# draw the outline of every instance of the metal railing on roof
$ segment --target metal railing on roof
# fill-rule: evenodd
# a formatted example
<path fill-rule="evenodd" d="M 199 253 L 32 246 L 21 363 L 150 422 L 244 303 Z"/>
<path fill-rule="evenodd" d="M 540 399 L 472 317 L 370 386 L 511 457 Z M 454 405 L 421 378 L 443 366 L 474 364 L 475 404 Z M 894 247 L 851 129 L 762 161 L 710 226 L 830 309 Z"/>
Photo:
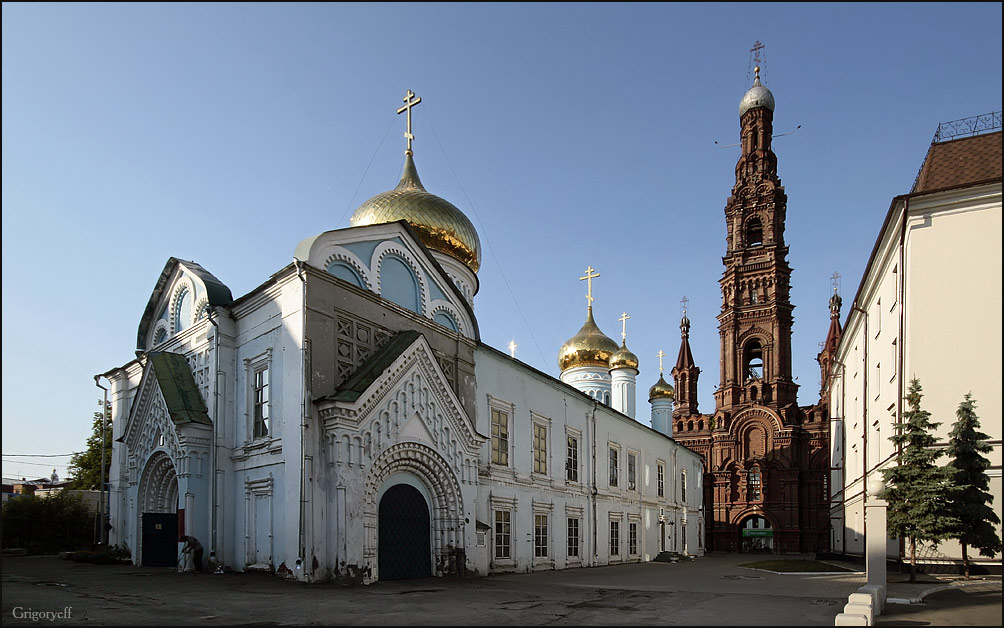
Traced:
<path fill-rule="evenodd" d="M 939 124 L 932 140 L 932 144 L 950 140 L 962 136 L 973 136 L 1001 128 L 1001 111 L 988 113 Z"/>

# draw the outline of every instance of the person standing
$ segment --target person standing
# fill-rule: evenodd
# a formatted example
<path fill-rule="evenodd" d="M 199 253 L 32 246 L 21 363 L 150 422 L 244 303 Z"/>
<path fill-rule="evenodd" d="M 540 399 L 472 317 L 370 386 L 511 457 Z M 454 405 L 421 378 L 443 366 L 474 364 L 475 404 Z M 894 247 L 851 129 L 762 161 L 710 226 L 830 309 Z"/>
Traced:
<path fill-rule="evenodd" d="M 202 573 L 202 562 L 204 549 L 202 545 L 195 537 L 188 535 L 184 535 L 180 538 L 185 541 L 185 545 L 182 550 L 183 553 L 188 553 L 192 554 L 194 573 Z"/>

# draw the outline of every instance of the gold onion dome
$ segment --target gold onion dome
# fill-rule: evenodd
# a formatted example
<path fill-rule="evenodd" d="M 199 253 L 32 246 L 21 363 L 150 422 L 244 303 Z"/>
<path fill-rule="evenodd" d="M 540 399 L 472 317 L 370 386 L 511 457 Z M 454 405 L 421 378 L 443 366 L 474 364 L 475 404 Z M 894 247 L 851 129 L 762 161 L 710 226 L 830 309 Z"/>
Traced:
<path fill-rule="evenodd" d="M 649 401 L 661 398 L 667 398 L 671 400 L 675 398 L 675 390 L 663 377 L 660 373 L 660 377 L 656 384 L 651 387 L 649 393 Z"/>
<path fill-rule="evenodd" d="M 622 341 L 622 346 L 610 357 L 609 365 L 609 369 L 628 368 L 638 370 L 639 362 L 637 356 L 627 349 L 625 341 Z"/>
<path fill-rule="evenodd" d="M 476 273 L 479 269 L 481 255 L 479 238 L 473 224 L 458 208 L 448 201 L 426 191 L 419 178 L 412 155 L 408 151 L 400 182 L 394 189 L 377 195 L 364 202 L 353 214 L 350 220 L 351 226 L 361 226 L 405 220 L 415 229 L 426 247 L 457 259 Z"/>
<path fill-rule="evenodd" d="M 583 366 L 597 366 L 609 368 L 611 356 L 619 350 L 615 342 L 604 334 L 595 323 L 590 306 L 587 316 L 587 320 L 577 334 L 563 344 L 559 350 L 558 357 L 559 366 L 562 372 L 571 368 Z"/>

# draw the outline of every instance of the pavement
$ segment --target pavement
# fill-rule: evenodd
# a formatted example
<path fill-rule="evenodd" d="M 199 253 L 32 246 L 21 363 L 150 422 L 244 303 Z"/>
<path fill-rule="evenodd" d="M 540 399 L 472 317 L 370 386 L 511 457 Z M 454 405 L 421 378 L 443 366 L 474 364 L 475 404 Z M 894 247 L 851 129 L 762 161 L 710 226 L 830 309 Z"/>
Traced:
<path fill-rule="evenodd" d="M 431 578 L 382 582 L 367 586 L 347 587 L 335 584 L 306 584 L 262 574 L 178 574 L 174 569 L 77 563 L 52 556 L 3 557 L 2 624 L 183 625 L 606 625 L 833 626 L 849 595 L 865 583 L 865 573 L 782 574 L 739 567 L 758 558 L 747 555 L 716 554 L 675 564 L 652 562 L 523 574 L 502 574 L 479 578 Z M 909 583 L 907 574 L 889 573 L 887 612 L 877 618 L 876 625 L 1001 625 L 1001 576 L 964 581 L 957 577 L 921 575 L 918 583 Z"/>

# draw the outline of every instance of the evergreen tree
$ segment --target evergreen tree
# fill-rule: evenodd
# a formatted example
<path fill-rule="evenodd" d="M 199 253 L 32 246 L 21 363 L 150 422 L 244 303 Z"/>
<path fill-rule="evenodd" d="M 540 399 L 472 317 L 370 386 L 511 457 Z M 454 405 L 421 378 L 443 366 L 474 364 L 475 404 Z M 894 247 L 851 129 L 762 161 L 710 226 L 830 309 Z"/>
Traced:
<path fill-rule="evenodd" d="M 949 507 L 954 493 L 954 470 L 949 467 L 941 467 L 934 464 L 945 452 L 934 448 L 937 439 L 930 433 L 941 424 L 930 421 L 930 412 L 920 409 L 922 387 L 915 377 L 910 383 L 906 399 L 910 409 L 903 413 L 902 422 L 896 425 L 896 433 L 889 438 L 900 450 L 897 466 L 882 470 L 887 487 L 883 496 L 889 503 L 887 525 L 889 532 L 909 540 L 911 569 L 910 582 L 916 582 L 916 546 L 918 541 L 932 543 L 936 548 L 940 541 L 950 537 L 957 523 Z"/>
<path fill-rule="evenodd" d="M 1002 543 L 994 525 L 1000 523 L 1000 519 L 989 505 L 992 499 L 989 489 L 989 479 L 985 471 L 991 464 L 983 455 L 993 450 L 988 442 L 989 436 L 979 431 L 980 426 L 971 392 L 967 393 L 957 410 L 957 419 L 951 432 L 948 453 L 951 458 L 950 467 L 954 472 L 958 492 L 953 501 L 953 511 L 958 521 L 958 526 L 953 535 L 961 544 L 965 578 L 970 579 L 970 565 L 967 550 L 971 547 L 978 550 L 981 555 L 991 558 L 1002 549 Z"/>
<path fill-rule="evenodd" d="M 73 479 L 72 489 L 99 490 L 101 487 L 102 433 L 102 412 L 98 411 L 93 414 L 92 435 L 88 438 L 85 451 L 74 453 L 68 466 L 68 472 Z M 104 416 L 104 433 L 105 459 L 104 480 L 107 484 L 111 456 L 112 434 L 111 407 L 109 403 Z M 97 404 L 102 405 L 103 401 L 99 400 Z"/>

